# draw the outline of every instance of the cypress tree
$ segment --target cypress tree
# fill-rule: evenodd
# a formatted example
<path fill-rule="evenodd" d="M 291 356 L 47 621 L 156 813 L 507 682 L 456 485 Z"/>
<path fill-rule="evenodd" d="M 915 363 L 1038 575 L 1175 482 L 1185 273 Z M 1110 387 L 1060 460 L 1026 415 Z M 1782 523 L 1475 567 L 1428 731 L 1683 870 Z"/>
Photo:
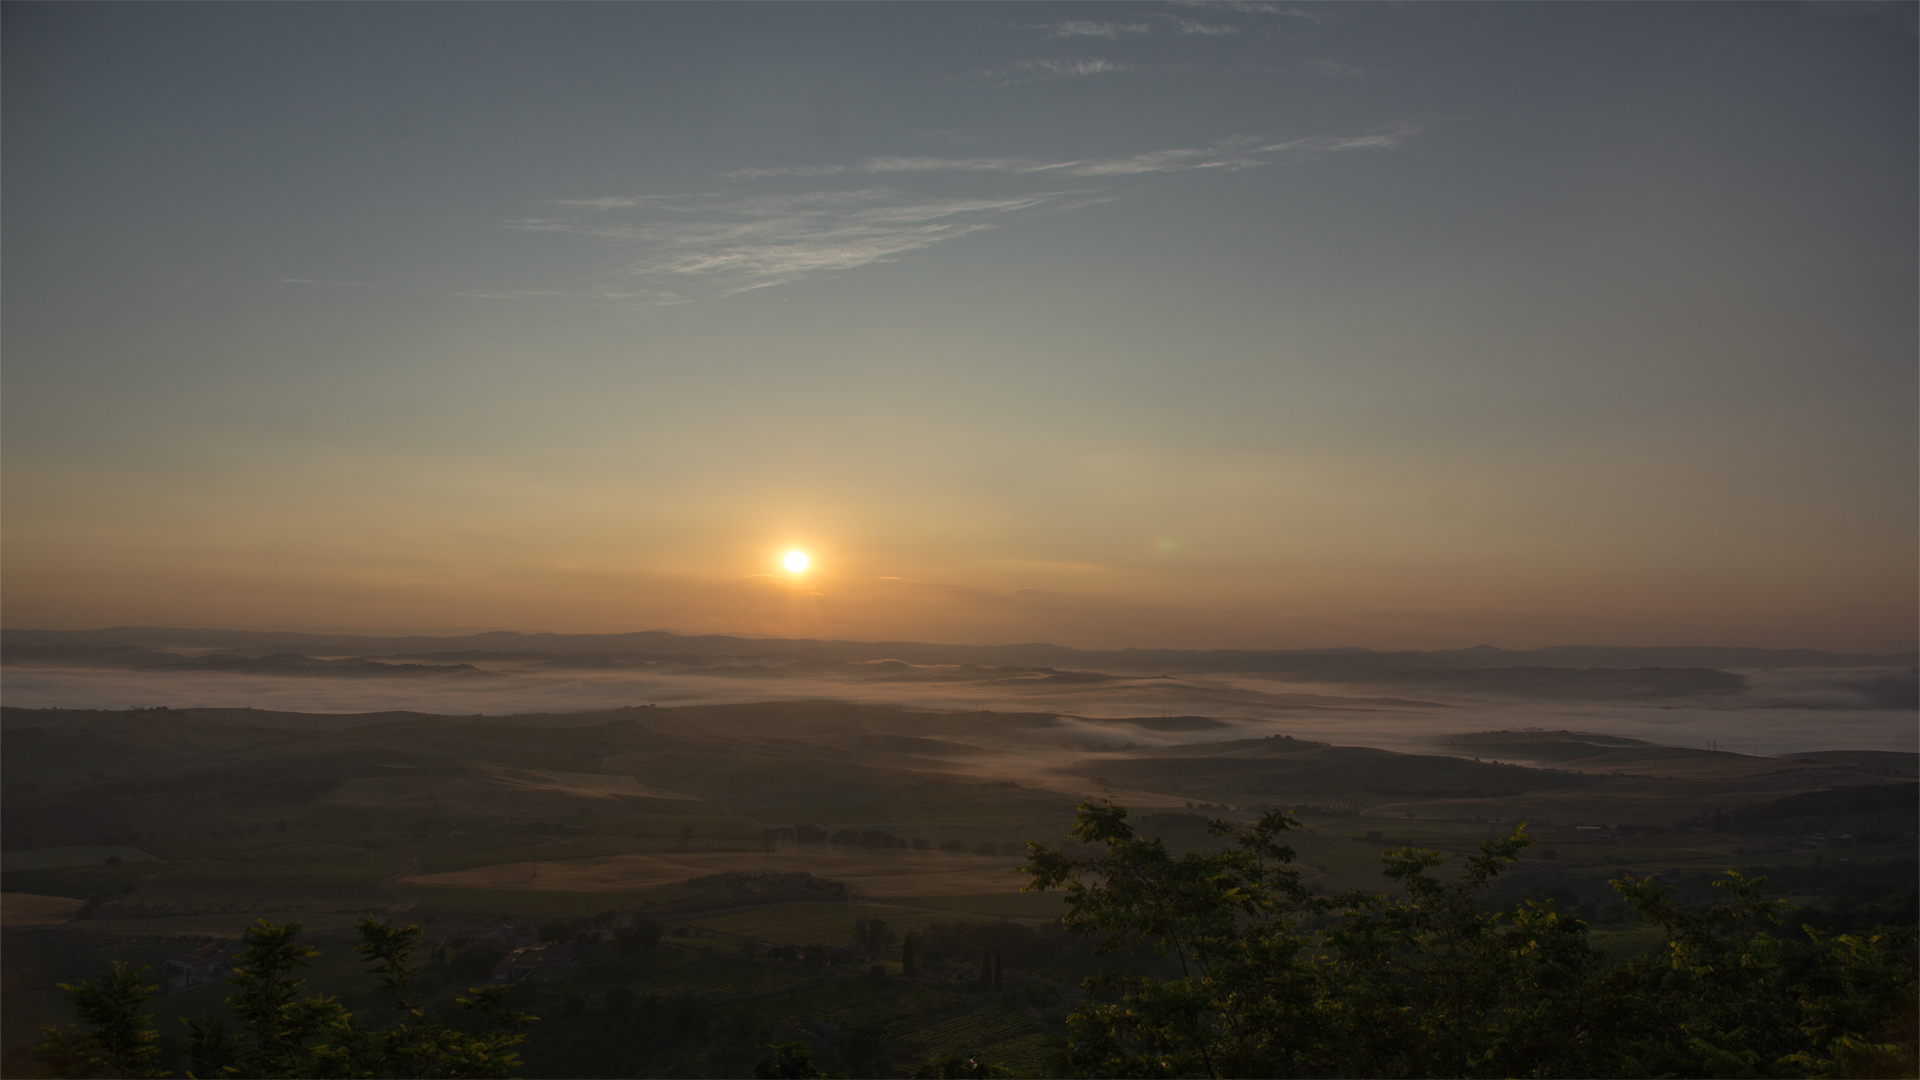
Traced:
<path fill-rule="evenodd" d="M 978 983 L 978 988 L 982 991 L 990 991 L 993 987 L 993 971 L 989 947 L 982 946 L 981 962 Z"/>
<path fill-rule="evenodd" d="M 993 956 L 993 967 L 991 989 L 997 992 L 1003 988 L 1003 959 L 1001 950 L 995 949 Z"/>
<path fill-rule="evenodd" d="M 910 931 L 902 940 L 902 975 L 911 977 L 915 974 L 916 959 L 915 954 L 915 937 Z"/>

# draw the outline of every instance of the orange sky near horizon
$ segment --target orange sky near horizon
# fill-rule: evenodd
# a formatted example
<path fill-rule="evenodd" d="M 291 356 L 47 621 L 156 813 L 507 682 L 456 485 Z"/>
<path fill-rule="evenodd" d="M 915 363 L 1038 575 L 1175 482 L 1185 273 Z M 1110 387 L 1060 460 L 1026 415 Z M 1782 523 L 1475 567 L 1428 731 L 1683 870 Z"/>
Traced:
<path fill-rule="evenodd" d="M 11 629 L 165 625 L 727 633 L 992 644 L 1202 648 L 1731 645 L 1896 653 L 1920 645 L 1920 74 L 1911 21 L 1856 5 L 1222 5 L 1198 9 L 1034 2 L 1012 23 L 1000 5 L 9 5 L 5 36 L 6 395 L 0 399 L 0 616 Z M 799 576 L 779 564 L 795 547 L 814 559 Z"/>
<path fill-rule="evenodd" d="M 1817 577 L 1792 568 L 1821 537 L 1755 522 L 1748 542 L 1675 557 L 1659 537 L 1690 522 L 1676 506 L 1642 507 L 1641 536 L 1621 526 L 1622 507 L 1557 505 L 1566 518 L 1547 529 L 1538 504 L 1451 511 L 1389 484 L 1369 495 L 1348 475 L 1341 484 L 1301 485 L 1265 508 L 1190 489 L 1175 501 L 1212 510 L 1160 531 L 1100 517 L 1097 503 L 1013 523 L 927 516 L 938 495 L 862 503 L 849 492 L 798 500 L 771 481 L 759 498 L 668 500 L 679 513 L 654 515 L 599 492 L 481 490 L 464 503 L 422 490 L 329 492 L 320 476 L 267 493 L 244 514 L 204 512 L 189 491 L 129 490 L 96 520 L 60 532 L 14 527 L 6 569 L 7 626 L 68 629 L 118 625 L 349 627 L 370 631 L 455 627 L 602 633 L 664 628 L 682 632 L 990 644 L 1038 640 L 1080 647 L 1284 648 L 1359 645 L 1376 648 L 1535 647 L 1560 644 L 1729 645 L 1890 652 L 1914 648 L 1912 586 L 1885 572 L 1897 551 L 1861 551 Z M 780 562 L 791 549 L 808 553 L 810 568 L 792 574 Z M 7 497 L 16 505 L 38 493 L 17 481 Z"/>

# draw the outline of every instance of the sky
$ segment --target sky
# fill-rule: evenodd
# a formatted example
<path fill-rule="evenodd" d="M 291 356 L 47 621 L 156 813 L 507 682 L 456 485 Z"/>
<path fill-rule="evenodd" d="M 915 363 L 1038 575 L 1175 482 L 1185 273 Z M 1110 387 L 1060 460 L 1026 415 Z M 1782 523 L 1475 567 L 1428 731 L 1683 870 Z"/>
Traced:
<path fill-rule="evenodd" d="M 191 626 L 681 632 L 1116 647 L 1256 648 L 1722 644 L 1888 652 L 1916 647 L 1917 431 L 1915 8 L 1849 4 L 1259 4 L 4 4 L 3 612 L 7 627 Z"/>

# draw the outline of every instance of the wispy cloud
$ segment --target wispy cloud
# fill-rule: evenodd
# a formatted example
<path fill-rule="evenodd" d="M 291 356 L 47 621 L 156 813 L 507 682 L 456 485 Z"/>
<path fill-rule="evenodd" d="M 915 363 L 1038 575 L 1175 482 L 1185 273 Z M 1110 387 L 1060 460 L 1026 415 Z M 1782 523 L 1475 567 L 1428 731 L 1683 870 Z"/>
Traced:
<path fill-rule="evenodd" d="M 1260 153 L 1307 155 L 1321 153 L 1336 153 L 1345 151 L 1390 149 L 1399 145 L 1420 132 L 1419 126 L 1411 122 L 1403 122 L 1363 134 L 1338 136 L 1328 135 L 1312 136 L 1270 144 L 1261 148 Z"/>
<path fill-rule="evenodd" d="M 1048 30 L 1048 37 L 1089 37 L 1113 39 L 1121 35 L 1144 34 L 1149 32 L 1150 28 L 1146 23 L 1119 23 L 1084 20 L 1066 20 L 1050 24 L 1043 24 L 1039 27 Z"/>
<path fill-rule="evenodd" d="M 764 169 L 749 168 L 731 171 L 722 175 L 726 179 L 744 179 L 777 176 L 791 176 L 814 177 L 838 175 L 848 171 L 847 167 L 842 165 L 819 165 L 814 166 L 780 167 Z"/>
<path fill-rule="evenodd" d="M 1333 18 L 1332 13 L 1325 10 L 1326 5 L 1317 5 L 1318 10 L 1297 5 L 1266 2 L 1262 0 L 1173 0 L 1177 6 L 1247 14 L 1256 14 L 1291 17 L 1316 23 L 1327 21 Z"/>
<path fill-rule="evenodd" d="M 1240 27 L 1229 23 L 1200 21 L 1164 11 L 1143 13 L 1133 21 L 1123 23 L 1076 19 L 1040 24 L 1016 24 L 1025 29 L 1044 30 L 1048 38 L 1095 38 L 1112 40 L 1131 35 L 1146 35 L 1154 32 L 1154 19 L 1181 35 L 1222 36 L 1240 33 Z M 1263 2 L 1214 2 L 1210 0 L 1189 0 L 1175 5 L 1198 11 L 1210 11 L 1227 14 L 1281 15 L 1317 22 L 1330 17 L 1293 6 Z"/>
<path fill-rule="evenodd" d="M 1179 33 L 1186 35 L 1218 36 L 1238 33 L 1238 28 L 1228 24 L 1209 24 L 1175 17 L 1173 21 Z"/>
<path fill-rule="evenodd" d="M 600 289 L 601 298 L 661 304 L 682 303 L 703 296 L 725 296 L 786 283 L 816 274 L 850 270 L 991 228 L 1008 215 L 1045 206 L 1068 207 L 1106 198 L 1095 191 L 1055 191 L 977 198 L 931 198 L 880 187 L 855 190 L 779 195 L 704 194 L 556 201 L 556 215 L 509 223 L 519 229 L 577 234 L 611 242 L 625 255 L 612 283 Z"/>
<path fill-rule="evenodd" d="M 874 175 L 950 172 L 996 173 L 1020 175 L 1047 174 L 1081 177 L 1103 177 L 1172 172 L 1248 168 L 1268 164 L 1275 156 L 1392 148 L 1418 133 L 1419 126 L 1409 121 L 1363 133 L 1348 135 L 1318 135 L 1277 142 L 1242 136 L 1231 137 L 1204 147 L 1161 150 L 1120 157 L 1056 160 L 1009 157 L 952 158 L 931 156 L 879 156 L 848 166 L 741 169 L 725 174 L 726 179 L 735 180 L 790 176 L 801 177 L 851 173 Z M 609 205 L 620 200 L 575 200 L 564 205 L 593 206 Z"/>
<path fill-rule="evenodd" d="M 1120 198 L 1112 191 L 1071 187 L 967 197 L 922 195 L 887 186 L 791 193 L 757 192 L 750 189 L 678 195 L 630 195 L 554 200 L 544 215 L 507 223 L 520 230 L 570 234 L 600 240 L 617 253 L 611 272 L 593 294 L 606 301 L 671 304 L 731 295 L 881 262 L 996 227 L 1009 217 L 1041 209 L 1065 210 Z M 740 169 L 725 175 L 734 182 L 867 175 L 907 184 L 917 175 L 945 173 L 993 174 L 1030 180 L 1080 178 L 1115 181 L 1144 174 L 1254 169 L 1284 158 L 1392 148 L 1420 130 L 1411 121 L 1359 134 L 1317 135 L 1278 141 L 1236 135 L 1199 148 L 1175 148 L 1114 157 L 1056 160 L 1010 157 L 881 156 L 854 164 Z"/>
<path fill-rule="evenodd" d="M 1071 78 L 1129 71 L 1126 65 L 1100 58 L 1065 60 L 1040 58 L 1015 62 L 1003 68 L 983 69 L 973 73 L 973 77 L 1010 83 L 1021 83 L 1060 78 Z"/>
<path fill-rule="evenodd" d="M 997 157 L 956 159 L 925 156 L 908 157 L 885 156 L 868 159 L 857 168 L 867 173 L 917 173 L 950 171 L 969 172 L 1032 173 L 1059 170 L 1060 164 L 1028 159 Z"/>

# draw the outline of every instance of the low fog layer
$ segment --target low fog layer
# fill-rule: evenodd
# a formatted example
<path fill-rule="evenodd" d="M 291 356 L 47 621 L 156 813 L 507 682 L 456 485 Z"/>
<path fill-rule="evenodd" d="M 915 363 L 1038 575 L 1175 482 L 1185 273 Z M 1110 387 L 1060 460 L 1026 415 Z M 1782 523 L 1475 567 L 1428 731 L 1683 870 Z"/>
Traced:
<path fill-rule="evenodd" d="M 1908 667 L 1624 668 L 1438 666 L 1428 653 L 1396 668 L 1385 654 L 1346 654 L 1335 671 L 1296 670 L 1284 677 L 1258 672 L 1191 669 L 1229 666 L 1202 653 L 1149 669 L 1076 670 L 1039 666 L 721 657 L 682 658 L 472 650 L 343 655 L 335 648 L 297 653 L 264 649 L 155 648 L 124 643 L 78 656 L 28 647 L 10 649 L 4 679 L 6 704 L 25 708 L 240 707 L 329 714 L 405 710 L 446 715 L 564 713 L 625 706 L 833 699 L 928 708 L 1062 713 L 1082 717 L 1089 742 L 1149 746 L 1280 733 L 1342 744 L 1434 752 L 1449 733 L 1528 727 L 1605 732 L 1658 743 L 1768 755 L 1831 749 L 1914 751 L 1919 744 L 1912 710 L 1899 707 L 1914 678 Z M 1221 726 L 1162 730 L 1114 719 L 1187 716 L 1214 717 Z M 1245 662 L 1241 666 L 1277 666 L 1272 653 Z"/>

